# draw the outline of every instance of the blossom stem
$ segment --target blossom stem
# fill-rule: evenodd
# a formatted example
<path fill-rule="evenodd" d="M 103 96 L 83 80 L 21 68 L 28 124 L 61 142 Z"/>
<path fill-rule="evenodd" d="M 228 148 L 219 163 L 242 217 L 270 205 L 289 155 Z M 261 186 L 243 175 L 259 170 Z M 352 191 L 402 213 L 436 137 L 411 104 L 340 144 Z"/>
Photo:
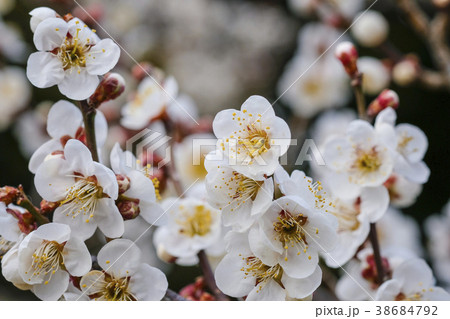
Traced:
<path fill-rule="evenodd" d="M 170 143 L 170 153 L 171 157 L 168 166 L 168 174 L 173 183 L 176 192 L 179 197 L 182 197 L 184 192 L 178 173 L 175 166 L 174 155 L 174 145 L 176 140 L 176 136 L 172 136 Z M 175 125 L 170 119 L 167 115 L 163 120 L 164 126 L 167 134 L 175 135 L 177 133 Z"/>
<path fill-rule="evenodd" d="M 187 301 L 186 299 L 174 291 L 170 289 L 167 289 L 166 293 L 163 300 L 174 301 Z"/>
<path fill-rule="evenodd" d="M 82 100 L 79 104 L 80 109 L 83 115 L 84 126 L 85 130 L 87 146 L 91 153 L 94 161 L 98 162 L 99 158 L 97 148 L 95 132 L 95 123 L 96 109 L 90 106 L 86 100 Z"/>
<path fill-rule="evenodd" d="M 366 106 L 365 99 L 362 87 L 362 83 L 363 75 L 362 73 L 357 72 L 353 77 L 351 84 L 353 88 L 356 100 L 356 101 L 359 117 L 364 120 L 367 120 Z"/>
<path fill-rule="evenodd" d="M 25 193 L 22 185 L 19 185 L 18 188 L 20 193 L 19 198 L 17 201 L 17 205 L 27 210 L 33 217 L 38 224 L 41 225 L 45 224 L 50 222 L 48 218 L 42 215 L 36 207 L 34 206 Z"/>
<path fill-rule="evenodd" d="M 202 270 L 204 277 L 205 282 L 206 284 L 213 294 L 218 301 L 228 301 L 228 299 L 220 290 L 217 286 L 215 280 L 214 275 L 211 268 L 206 254 L 204 250 L 201 250 L 197 255 L 199 259 L 199 264 Z"/>
<path fill-rule="evenodd" d="M 377 280 L 379 285 L 383 284 L 384 278 L 384 271 L 380 250 L 375 223 L 371 223 L 370 226 L 370 230 L 369 237 L 373 250 L 373 254 L 377 271 Z"/>

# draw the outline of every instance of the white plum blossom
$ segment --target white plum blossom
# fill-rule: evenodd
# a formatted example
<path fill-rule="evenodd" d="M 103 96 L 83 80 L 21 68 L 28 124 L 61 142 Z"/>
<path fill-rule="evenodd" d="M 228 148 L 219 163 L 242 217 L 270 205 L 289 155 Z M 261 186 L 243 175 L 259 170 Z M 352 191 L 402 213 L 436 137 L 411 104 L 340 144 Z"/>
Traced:
<path fill-rule="evenodd" d="M 373 10 L 365 11 L 356 17 L 352 25 L 351 32 L 353 36 L 357 41 L 360 45 L 367 47 L 376 47 L 383 43 L 388 36 L 389 32 L 389 25 L 385 17 L 379 12 Z"/>
<path fill-rule="evenodd" d="M 187 197 L 180 199 L 169 198 L 163 202 L 163 208 L 167 211 L 168 221 L 166 225 L 161 226 L 155 231 L 154 238 L 154 244 L 158 251 L 163 251 L 171 256 L 178 258 L 192 261 L 192 265 L 196 263 L 196 256 L 199 251 L 211 247 L 220 240 L 222 231 L 219 211 L 213 208 L 204 201 L 194 198 Z"/>
<path fill-rule="evenodd" d="M 372 248 L 365 248 L 358 253 L 355 259 L 350 261 L 344 268 L 346 272 L 338 281 L 336 285 L 336 294 L 340 300 L 358 301 L 363 300 L 373 300 L 375 297 L 380 284 L 378 283 L 377 270 Z M 383 268 L 388 279 L 392 278 L 392 271 L 396 269 L 399 265 L 408 260 L 416 258 L 416 255 L 412 252 L 406 249 L 399 249 L 390 247 L 382 251 L 382 262 Z"/>
<path fill-rule="evenodd" d="M 393 151 L 395 140 L 395 134 L 393 128 L 386 125 L 375 130 L 373 126 L 367 122 L 362 120 L 355 120 L 349 125 L 345 136 L 335 137 L 327 142 L 323 156 L 328 168 L 330 169 L 330 173 L 328 182 L 336 196 L 343 198 L 350 198 L 358 195 L 363 187 L 377 187 L 382 185 L 390 176 L 394 167 L 394 156 Z"/>
<path fill-rule="evenodd" d="M 381 219 L 388 208 L 389 200 L 388 195 L 383 186 L 375 188 L 364 188 L 361 193 L 357 198 L 349 199 L 345 199 L 333 198 L 332 205 L 327 208 L 328 212 L 334 215 L 338 220 L 338 237 L 335 249 L 322 256 L 329 267 L 339 267 L 343 265 L 355 255 L 359 248 L 366 240 L 370 230 L 370 223 L 374 223 Z"/>
<path fill-rule="evenodd" d="M 276 116 L 272 106 L 266 99 L 260 96 L 250 96 L 243 104 L 240 110 L 227 109 L 222 111 L 217 114 L 213 122 L 213 130 L 215 135 L 218 139 L 218 146 L 228 160 L 228 163 L 237 171 L 249 177 L 261 179 L 264 175 L 268 176 L 273 174 L 278 164 L 279 157 L 286 153 L 289 145 L 291 136 L 289 128 L 286 122 L 282 119 Z"/>
<path fill-rule="evenodd" d="M 161 300 L 165 295 L 168 285 L 167 279 L 162 271 L 142 262 L 140 249 L 130 240 L 126 239 L 115 239 L 104 246 L 97 255 L 98 263 L 103 271 L 94 270 L 83 276 L 80 282 L 81 294 L 75 299 L 77 300 L 87 296 L 92 300 L 105 301 L 154 301 Z"/>
<path fill-rule="evenodd" d="M 111 152 L 111 166 L 120 183 L 124 183 L 119 188 L 119 196 L 115 203 L 124 218 L 129 213 L 129 219 L 134 219 L 137 215 L 142 217 L 147 223 L 158 226 L 164 223 L 166 219 L 163 211 L 160 205 L 155 201 L 157 200 L 154 186 L 152 180 L 141 171 L 133 168 L 133 166 L 136 162 L 134 155 L 128 151 L 122 151 L 118 143 L 116 143 Z"/>
<path fill-rule="evenodd" d="M 78 140 L 72 139 L 66 143 L 63 157 L 54 157 L 43 162 L 37 170 L 35 178 L 35 185 L 39 194 L 48 201 L 59 202 L 59 206 L 54 213 L 53 221 L 69 225 L 75 235 L 85 240 L 93 235 L 97 227 L 109 238 L 116 238 L 123 234 L 124 226 L 122 217 L 115 203 L 118 196 L 118 186 L 115 174 L 110 169 L 99 163 L 93 161 L 89 149 Z"/>
<path fill-rule="evenodd" d="M 43 144 L 35 151 L 30 159 L 29 166 L 29 170 L 34 173 L 35 173 L 47 156 L 62 153 L 65 145 L 69 139 L 77 139 L 86 144 L 86 135 L 83 122 L 83 117 L 81 111 L 76 106 L 69 102 L 64 100 L 60 100 L 53 105 L 48 113 L 47 122 L 47 131 L 51 139 Z M 98 111 L 95 117 L 95 127 L 96 141 L 98 149 L 101 149 L 105 142 L 107 137 L 107 122 L 102 112 Z"/>
<path fill-rule="evenodd" d="M 48 18 L 56 18 L 60 16 L 53 9 L 46 7 L 38 7 L 29 12 L 30 17 L 31 15 L 30 22 L 30 27 L 33 33 L 34 33 L 38 25 L 44 20 Z"/>
<path fill-rule="evenodd" d="M 287 275 L 296 278 L 305 278 L 313 273 L 317 265 L 320 252 L 329 252 L 335 247 L 337 240 L 337 219 L 326 211 L 328 203 L 322 192 L 321 184 L 312 184 L 311 179 L 307 178 L 302 171 L 294 171 L 291 178 L 277 178 L 281 192 L 287 195 L 272 202 L 271 206 L 258 218 L 258 222 L 249 230 L 249 242 L 253 253 L 265 263 L 271 264 L 276 263 L 282 266 Z"/>
<path fill-rule="evenodd" d="M 395 126 L 396 118 L 397 118 L 396 113 L 392 108 L 388 108 L 379 113 L 376 119 L 375 126 L 376 131 L 382 132 L 391 129 L 395 129 L 395 136 L 394 138 L 395 144 L 394 148 L 396 152 L 394 171 L 398 174 L 413 182 L 422 184 L 427 182 L 430 174 L 430 171 L 426 164 L 422 161 L 428 147 L 428 140 L 424 132 L 417 127 L 413 125 L 405 123 L 399 124 Z"/>
<path fill-rule="evenodd" d="M 221 212 L 223 226 L 232 226 L 234 229 L 242 231 L 248 229 L 265 210 L 271 205 L 274 191 L 273 177 L 252 179 L 238 172 L 232 167 L 227 164 L 227 160 L 217 161 L 213 159 L 215 152 L 207 155 L 205 162 L 205 167 L 208 172 L 206 179 L 206 189 L 208 194 L 207 199 L 210 204 Z"/>
<path fill-rule="evenodd" d="M 428 246 L 432 262 L 433 262 L 433 268 L 439 280 L 441 280 L 447 284 L 450 284 L 450 274 L 448 270 L 450 266 L 450 237 L 448 233 L 450 226 L 450 203 L 447 203 L 443 210 L 441 215 L 433 215 L 427 218 L 425 225 L 425 230 L 428 237 Z"/>
<path fill-rule="evenodd" d="M 162 115 L 166 108 L 178 94 L 178 85 L 176 81 L 173 77 L 168 77 L 159 83 L 155 78 L 145 77 L 139 85 L 136 94 L 133 99 L 122 108 L 122 115 L 121 124 L 128 129 L 137 130 L 145 128 L 150 122 L 152 120 Z"/>
<path fill-rule="evenodd" d="M 120 48 L 110 39 L 100 40 L 96 33 L 92 30 L 81 20 L 74 18 L 68 22 L 60 18 L 48 18 L 40 22 L 36 28 L 33 39 L 35 45 L 38 51 L 30 55 L 27 64 L 27 77 L 34 86 L 41 88 L 46 88 L 57 85 L 61 93 L 74 100 L 84 100 L 93 94 L 99 83 L 98 75 L 103 75 L 112 69 L 116 64 L 120 55 Z"/>
<path fill-rule="evenodd" d="M 21 235 L 23 233 L 19 225 L 20 220 L 17 217 L 23 213 L 27 212 L 26 210 L 20 207 L 11 204 L 7 206 L 2 202 L 0 202 L 0 252 L 6 252 L 12 247 L 14 243 L 18 242 Z"/>
<path fill-rule="evenodd" d="M 68 286 L 69 282 L 69 276 L 84 276 L 91 268 L 91 256 L 86 246 L 81 239 L 74 237 L 69 226 L 56 223 L 50 223 L 41 226 L 36 230 L 30 233 L 20 244 L 17 255 L 18 261 L 18 270 L 25 284 L 32 285 L 31 289 L 36 296 L 43 300 L 56 300 L 64 293 Z"/>
<path fill-rule="evenodd" d="M 421 183 L 412 182 L 401 175 L 393 173 L 389 178 L 384 184 L 388 191 L 389 192 L 390 202 L 391 205 L 397 208 L 405 208 L 410 206 L 415 203 L 417 198 L 421 193 L 423 188 Z"/>
<path fill-rule="evenodd" d="M 393 272 L 392 279 L 385 282 L 379 287 L 376 296 L 376 300 L 385 301 L 450 301 L 450 294 L 448 293 L 442 288 L 435 286 L 435 280 L 430 268 L 423 259 L 416 259 L 418 258 L 406 261 L 397 267 Z"/>
<path fill-rule="evenodd" d="M 312 273 L 304 278 L 293 278 L 284 270 L 283 266 L 276 262 L 276 256 L 270 257 L 268 256 L 278 254 L 273 251 L 268 251 L 267 256 L 267 261 L 263 261 L 254 255 L 248 241 L 248 239 L 245 233 L 239 233 L 231 232 L 227 234 L 228 242 L 228 252 L 218 265 L 215 272 L 215 278 L 219 289 L 229 296 L 236 297 L 245 297 L 249 301 L 257 300 L 274 301 L 283 301 L 289 299 L 302 299 L 308 297 L 317 289 L 321 282 L 322 272 L 317 263 Z"/>

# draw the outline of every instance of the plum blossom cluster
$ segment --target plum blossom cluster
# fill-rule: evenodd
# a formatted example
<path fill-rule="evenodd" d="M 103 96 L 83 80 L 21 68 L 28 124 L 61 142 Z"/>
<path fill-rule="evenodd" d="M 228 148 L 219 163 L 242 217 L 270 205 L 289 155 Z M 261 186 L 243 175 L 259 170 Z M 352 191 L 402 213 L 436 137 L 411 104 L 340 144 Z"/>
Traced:
<path fill-rule="evenodd" d="M 56 85 L 60 93 L 71 100 L 43 103 L 20 119 L 19 127 L 33 138 L 23 147 L 31 156 L 27 167 L 34 177 L 33 185 L 42 202 L 35 206 L 21 185 L 0 187 L 0 250 L 2 275 L 18 289 L 31 292 L 41 300 L 91 301 L 196 300 L 300 301 L 320 299 L 331 294 L 341 300 L 376 300 L 405 301 L 450 300 L 448 270 L 450 264 L 448 232 L 450 205 L 441 216 L 430 216 L 424 223 L 436 278 L 425 259 L 418 222 L 399 210 L 413 205 L 431 175 L 425 160 L 429 139 L 419 127 L 397 121 L 398 94 L 388 88 L 391 81 L 407 85 L 418 75 L 411 71 L 412 58 L 396 61 L 395 67 L 372 57 L 359 57 L 357 49 L 342 32 L 350 26 L 352 36 L 362 47 L 373 48 L 386 43 L 390 28 L 381 14 L 370 10 L 361 14 L 364 4 L 362 0 L 329 1 L 289 0 L 289 8 L 300 17 L 319 17 L 319 22 L 309 22 L 299 30 L 296 52 L 278 81 L 278 99 L 273 103 L 258 94 L 248 97 L 239 109 L 223 109 L 210 119 L 196 104 L 199 88 L 216 111 L 223 97 L 241 90 L 226 72 L 218 86 L 207 95 L 210 86 L 200 87 L 202 74 L 186 78 L 178 61 L 193 58 L 174 54 L 167 73 L 145 61 L 128 69 L 118 64 L 121 52 L 114 39 L 102 39 L 92 27 L 98 16 L 114 17 L 123 10 L 136 18 L 110 26 L 126 44 L 133 35 L 147 40 L 134 24 L 145 15 L 146 5 L 118 0 L 103 13 L 92 7 L 64 15 L 44 6 L 30 11 L 30 26 L 36 51 L 28 56 L 26 75 L 30 83 L 42 90 Z M 0 70 L 0 86 L 9 86 L 2 103 L 12 105 L 5 114 L 4 128 L 29 99 L 29 86 L 22 71 L 12 67 Z M 310 156 L 309 170 L 284 163 L 296 149 L 289 147 L 298 135 L 296 124 L 314 120 L 307 130 L 325 164 Z M 167 277 L 181 266 L 199 266 L 202 275 L 177 292 L 170 289 Z M 163 2 L 156 24 L 173 19 L 176 32 L 184 24 L 169 3 Z M 282 26 L 262 39 L 254 39 L 251 53 L 274 47 Z M 191 39 L 202 49 L 205 43 L 193 40 L 207 36 L 198 23 L 202 15 L 186 9 L 186 21 L 199 34 Z M 187 41 L 168 28 L 167 33 L 175 48 L 185 47 Z M 249 40 L 237 30 L 227 30 L 230 43 Z M 358 112 L 340 109 L 350 101 L 353 88 Z M 209 18 L 204 24 L 221 29 L 225 20 Z M 225 60 L 218 66 L 224 70 L 243 63 Z M 222 10 L 222 4 L 210 5 L 212 17 Z M 205 67 L 217 65 L 204 55 Z M 264 18 L 277 20 L 275 10 Z M 242 18 L 232 18 L 237 25 L 245 24 Z M 287 109 L 275 104 L 280 100 Z"/>

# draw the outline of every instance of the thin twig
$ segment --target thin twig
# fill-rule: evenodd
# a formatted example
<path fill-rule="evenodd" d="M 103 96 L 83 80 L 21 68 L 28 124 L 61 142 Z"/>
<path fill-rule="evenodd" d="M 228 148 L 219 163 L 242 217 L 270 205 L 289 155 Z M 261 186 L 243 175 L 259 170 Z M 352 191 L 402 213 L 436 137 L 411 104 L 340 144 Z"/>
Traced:
<path fill-rule="evenodd" d="M 163 299 L 163 300 L 168 301 L 187 301 L 187 299 L 186 299 L 174 291 L 170 289 L 167 289 L 166 293 Z"/>
<path fill-rule="evenodd" d="M 217 301 L 228 301 L 228 299 L 220 290 L 217 286 L 215 280 L 214 275 L 210 266 L 206 253 L 202 250 L 198 253 L 199 263 L 199 264 L 202 270 L 204 277 L 205 282 L 215 297 Z"/>
<path fill-rule="evenodd" d="M 20 195 L 17 204 L 19 206 L 26 209 L 34 218 L 36 222 L 40 225 L 42 225 L 50 222 L 48 218 L 42 215 L 36 207 L 34 206 L 25 193 L 22 185 L 19 185 L 18 188 L 20 192 Z"/>
<path fill-rule="evenodd" d="M 174 153 L 174 148 L 176 140 L 175 136 L 171 136 L 170 145 L 170 153 L 171 157 L 167 167 L 168 167 L 168 174 L 174 186 L 176 192 L 178 196 L 182 197 L 184 193 L 182 184 L 180 180 L 179 175 L 175 166 Z M 164 117 L 163 121 L 166 132 L 167 135 L 172 134 L 170 135 L 174 135 L 177 133 L 175 124 L 168 117 Z"/>
<path fill-rule="evenodd" d="M 353 78 L 351 82 L 354 91 L 359 117 L 364 120 L 367 120 L 366 106 L 364 92 L 363 94 L 362 84 L 363 74 L 358 72 Z"/>
<path fill-rule="evenodd" d="M 98 152 L 97 147 L 95 129 L 95 123 L 96 109 L 88 105 L 87 100 L 82 100 L 84 101 L 80 101 L 79 106 L 83 116 L 84 126 L 86 137 L 86 142 L 89 149 L 92 155 L 93 160 L 98 162 L 99 160 Z"/>
<path fill-rule="evenodd" d="M 381 255 L 379 245 L 376 228 L 376 224 L 371 222 L 370 226 L 370 230 L 369 237 L 373 250 L 373 254 L 375 261 L 377 272 L 377 282 L 380 286 L 383 283 L 385 274 L 384 273 L 384 268 L 383 268 Z"/>

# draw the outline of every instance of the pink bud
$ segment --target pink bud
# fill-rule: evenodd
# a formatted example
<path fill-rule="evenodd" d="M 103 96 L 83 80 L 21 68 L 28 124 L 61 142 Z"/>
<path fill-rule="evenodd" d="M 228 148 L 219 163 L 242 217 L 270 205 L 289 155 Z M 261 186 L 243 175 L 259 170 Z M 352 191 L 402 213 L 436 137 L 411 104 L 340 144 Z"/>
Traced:
<path fill-rule="evenodd" d="M 339 59 L 344 67 L 346 72 L 349 76 L 353 77 L 358 71 L 357 65 L 358 53 L 353 43 L 349 42 L 341 42 L 337 47 L 335 51 L 335 55 L 337 59 Z"/>
<path fill-rule="evenodd" d="M 380 95 L 369 105 L 368 110 L 368 115 L 372 117 L 376 116 L 377 114 L 388 107 L 393 107 L 391 108 L 397 109 L 399 105 L 399 98 L 396 92 L 392 90 L 386 89 L 380 93 Z"/>
<path fill-rule="evenodd" d="M 124 220 L 128 220 L 136 218 L 139 215 L 140 211 L 139 204 L 139 200 L 137 199 L 129 199 L 123 200 L 119 198 L 116 202 L 116 206 L 118 207 L 119 211 L 124 219 Z"/>
<path fill-rule="evenodd" d="M 5 186 L 1 188 L 0 189 L 0 202 L 4 202 L 6 206 L 7 205 L 8 205 L 15 201 L 19 194 L 19 190 L 13 187 L 9 186 Z"/>
<path fill-rule="evenodd" d="M 122 194 L 126 192 L 130 187 L 130 179 L 126 176 L 118 174 L 116 174 L 117 184 L 118 182 L 119 188 L 119 194 Z"/>
<path fill-rule="evenodd" d="M 97 107 L 104 102 L 115 99 L 121 95 L 125 89 L 125 80 L 120 74 L 116 73 L 107 73 L 103 78 L 97 88 L 93 95 L 89 99 L 89 104 L 93 107 Z"/>
<path fill-rule="evenodd" d="M 59 205 L 59 203 L 57 202 L 51 202 L 44 200 L 42 200 L 40 204 L 40 208 L 41 214 L 49 214 L 53 212 Z"/>

